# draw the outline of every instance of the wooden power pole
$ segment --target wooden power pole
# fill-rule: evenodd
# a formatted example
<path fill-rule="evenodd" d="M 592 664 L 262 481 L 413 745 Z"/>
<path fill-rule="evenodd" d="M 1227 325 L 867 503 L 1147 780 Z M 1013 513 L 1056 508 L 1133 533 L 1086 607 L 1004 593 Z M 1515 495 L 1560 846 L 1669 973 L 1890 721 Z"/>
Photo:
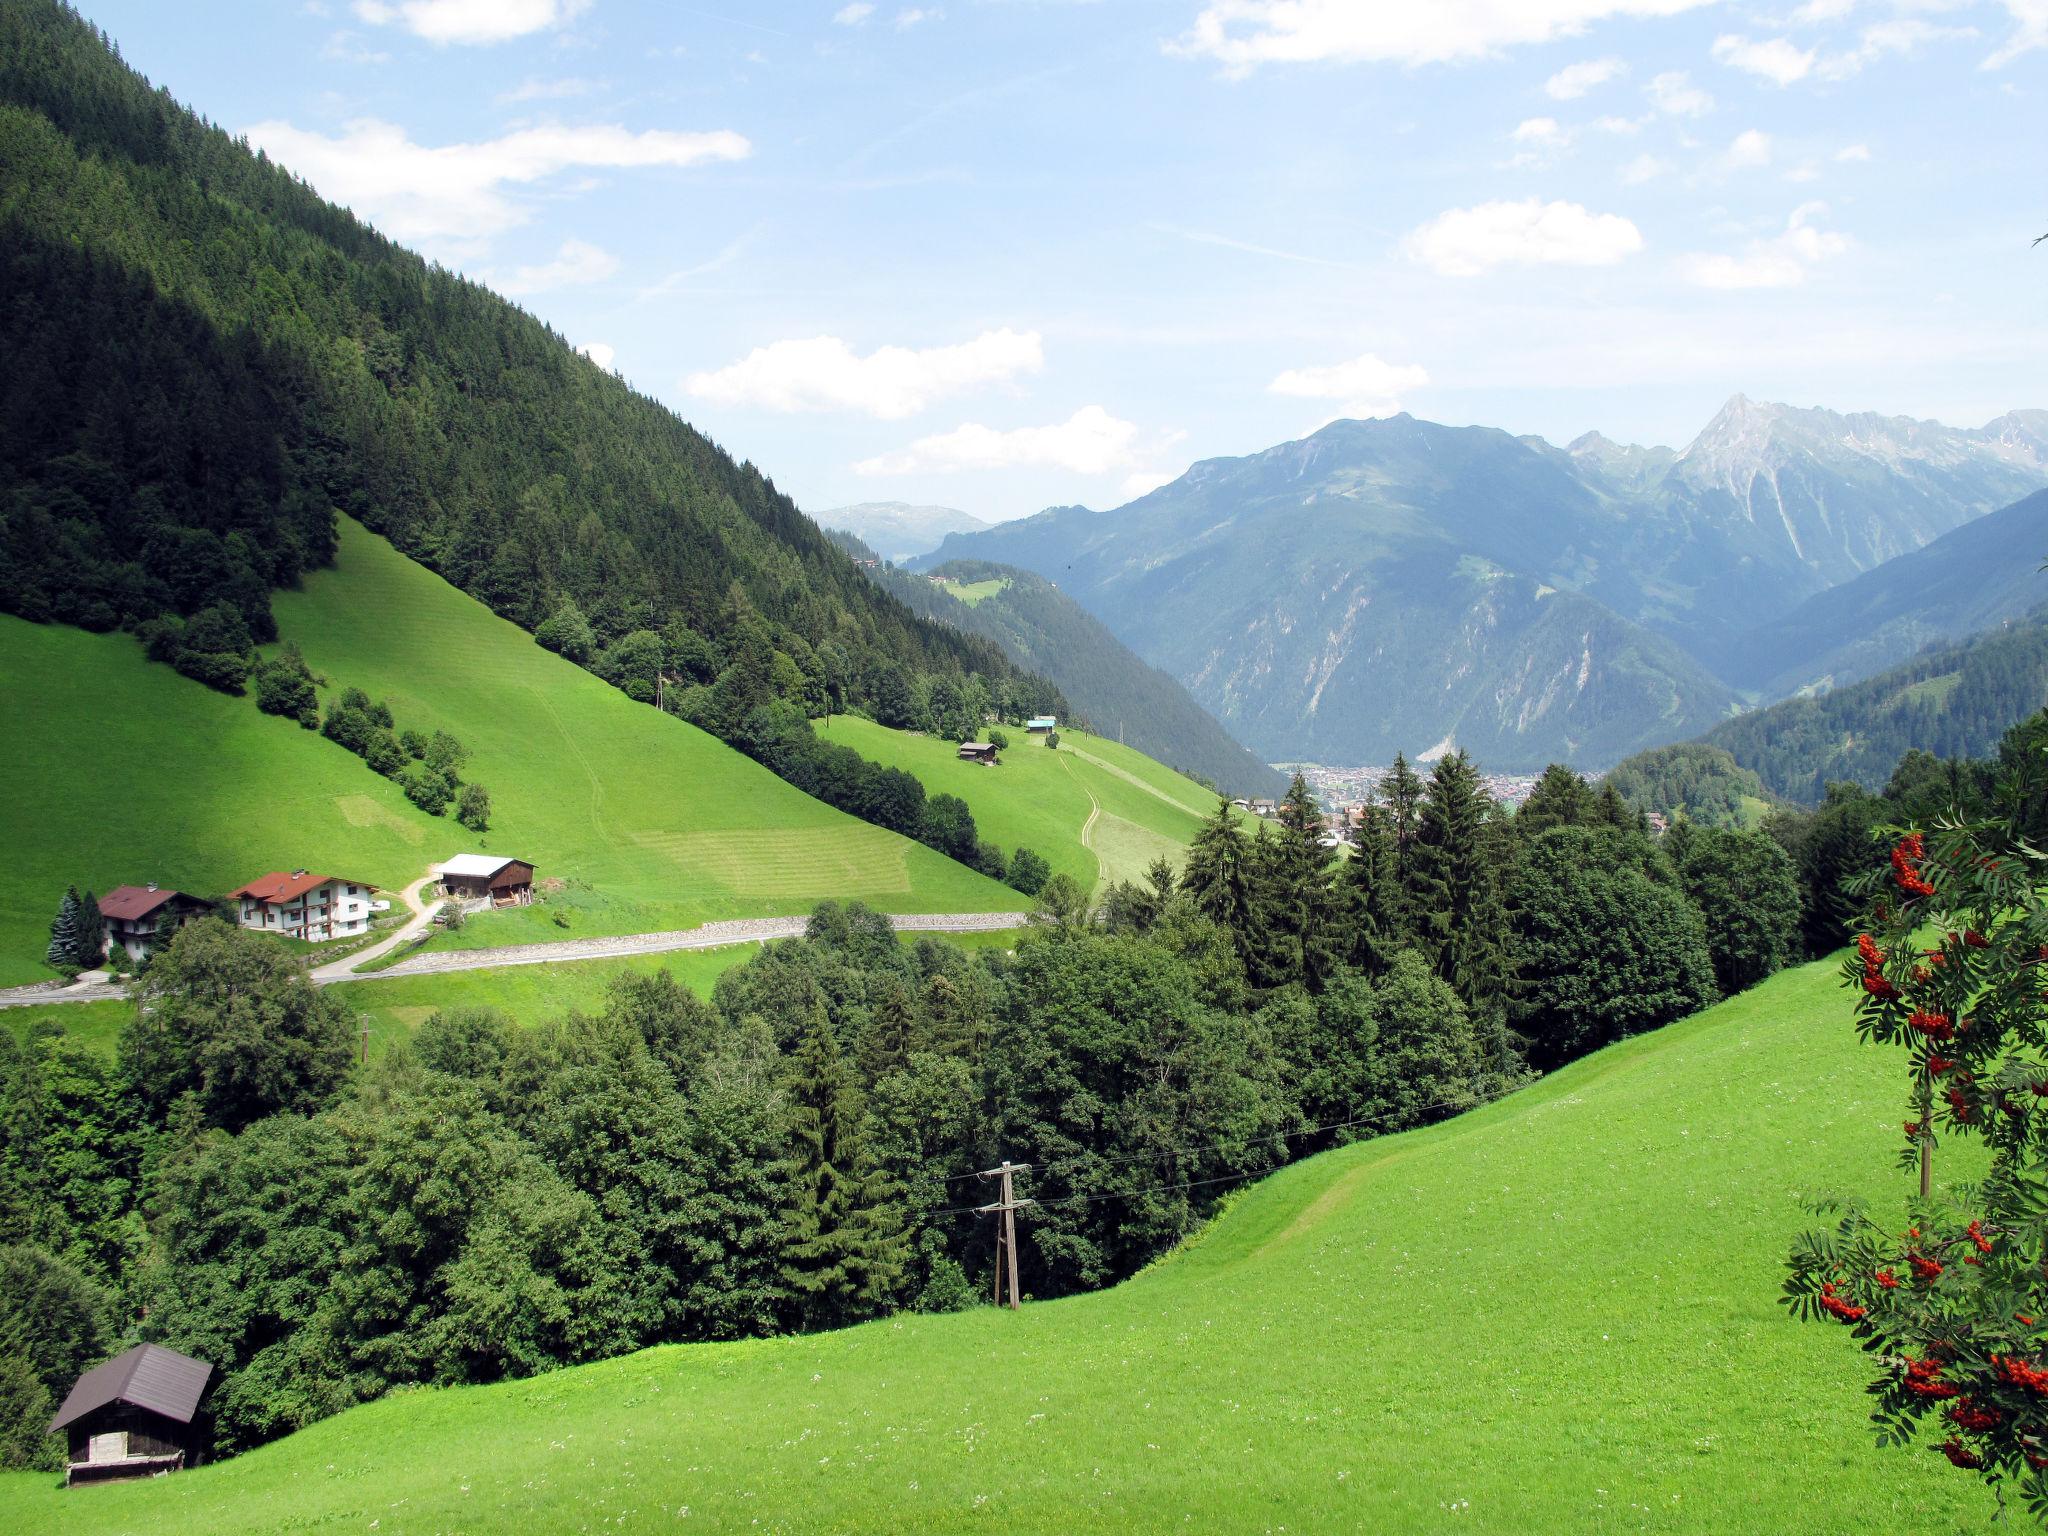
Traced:
<path fill-rule="evenodd" d="M 1000 1196 L 999 1201 L 977 1208 L 979 1214 L 1000 1214 L 1001 1220 L 997 1233 L 994 1297 L 997 1306 L 1003 1305 L 1005 1293 L 1005 1269 L 1007 1265 L 1007 1294 L 1011 1310 L 1019 1309 L 1019 1281 L 1015 1226 L 1015 1211 L 1037 1205 L 1033 1200 L 1018 1200 L 1014 1197 L 1013 1174 L 1031 1172 L 1031 1165 L 1014 1164 L 1006 1160 L 998 1168 L 982 1171 L 977 1176 L 984 1180 L 1000 1178 Z"/>

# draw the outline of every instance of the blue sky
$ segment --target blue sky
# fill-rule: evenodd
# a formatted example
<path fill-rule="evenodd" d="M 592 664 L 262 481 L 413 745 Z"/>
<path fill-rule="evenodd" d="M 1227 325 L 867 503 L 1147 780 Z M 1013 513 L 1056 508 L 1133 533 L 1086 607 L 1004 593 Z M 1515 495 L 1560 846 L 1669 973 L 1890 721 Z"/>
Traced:
<path fill-rule="evenodd" d="M 1730 394 L 1979 423 L 2011 407 L 2048 405 L 2048 249 L 2028 246 L 2048 225 L 2048 0 L 919 0 L 715 0 L 707 6 L 604 0 L 255 0 L 196 5 L 86 0 L 134 66 L 410 245 L 497 286 L 817 509 L 857 500 L 943 501 L 995 519 L 1069 501 L 1112 507 L 1204 457 L 1254 451 L 1346 414 L 1413 413 L 1567 440 L 1582 431 L 1682 445 Z"/>

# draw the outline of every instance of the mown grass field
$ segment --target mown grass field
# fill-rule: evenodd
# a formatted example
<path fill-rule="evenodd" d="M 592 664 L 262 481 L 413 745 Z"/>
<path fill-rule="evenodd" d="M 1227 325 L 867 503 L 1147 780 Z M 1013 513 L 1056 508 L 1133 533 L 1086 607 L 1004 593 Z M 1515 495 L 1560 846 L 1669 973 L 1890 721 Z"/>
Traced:
<path fill-rule="evenodd" d="M 270 870 L 318 865 L 383 886 L 401 886 L 419 874 L 448 831 L 350 754 L 292 723 L 259 713 L 250 699 L 222 695 L 146 659 L 135 639 L 0 617 L 0 827 L 4 827 L 8 867 L 0 902 L 0 986 L 39 980 L 55 974 L 42 964 L 50 920 L 68 883 L 103 892 L 115 885 L 153 881 L 210 897 Z"/>
<path fill-rule="evenodd" d="M 1012 743 L 995 768 L 958 760 L 957 744 L 935 737 L 888 729 L 860 717 L 834 716 L 829 734 L 869 758 L 914 774 L 930 793 L 953 793 L 969 804 L 982 837 L 1010 854 L 1020 845 L 1034 848 L 1054 869 L 1091 888 L 1102 882 L 1137 878 L 1162 855 L 1178 866 L 1201 821 L 1215 812 L 1215 794 L 1130 748 L 1076 731 L 1061 730 L 1057 752 L 1018 729 L 1005 729 Z"/>
<path fill-rule="evenodd" d="M 841 1333 L 739 1344 L 666 1348 L 517 1384 L 403 1395 L 347 1414 L 238 1460 L 152 1483 L 66 1493 L 43 1475 L 0 1478 L 0 1527 L 53 1533 L 354 1531 L 563 1533 L 601 1530 L 1028 1531 L 1954 1532 L 1984 1527 L 1990 1498 L 1928 1449 L 1878 1451 L 1864 1426 L 1866 1361 L 1842 1329 L 1791 1323 L 1777 1302 L 1782 1259 L 1811 1190 L 1850 1186 L 1887 1202 L 1906 1193 L 1891 1165 L 1901 1110 L 1893 1056 L 1855 1043 L 1830 965 L 1808 966 L 1670 1029 L 1613 1047 L 1499 1103 L 1435 1128 L 1330 1152 L 1249 1187 L 1193 1244 L 1115 1291 L 1007 1312 L 902 1318 Z"/>
<path fill-rule="evenodd" d="M 533 859 L 542 876 L 573 878 L 589 887 L 572 915 L 573 933 L 602 934 L 685 927 L 714 918 L 801 913 L 824 897 L 858 898 L 890 911 L 986 911 L 1021 907 L 1018 894 L 907 840 L 844 815 L 804 795 L 701 731 L 642 706 L 534 644 L 530 637 L 345 519 L 338 564 L 274 601 L 280 628 L 336 690 L 352 684 L 390 702 L 402 727 L 450 729 L 472 749 L 468 774 L 493 794 L 493 828 L 484 838 L 413 808 L 396 788 L 332 742 L 145 660 L 135 640 L 0 617 L 0 794 L 11 864 L 0 909 L 0 985 L 43 979 L 48 922 L 65 887 L 156 881 L 212 897 L 268 870 L 313 866 L 397 889 L 452 853 L 483 848 Z"/>

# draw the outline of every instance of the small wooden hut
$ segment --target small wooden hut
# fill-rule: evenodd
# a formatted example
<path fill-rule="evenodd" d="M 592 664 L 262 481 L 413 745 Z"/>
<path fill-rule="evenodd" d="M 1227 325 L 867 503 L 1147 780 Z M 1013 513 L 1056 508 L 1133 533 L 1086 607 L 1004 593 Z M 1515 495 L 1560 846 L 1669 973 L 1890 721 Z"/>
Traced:
<path fill-rule="evenodd" d="M 448 897 L 468 907 L 503 907 L 531 904 L 534 869 L 531 863 L 518 859 L 476 854 L 462 854 L 448 860 L 439 871 L 440 884 Z"/>
<path fill-rule="evenodd" d="M 195 1465 L 205 1450 L 205 1429 L 200 1407 L 214 1376 L 212 1365 L 159 1345 L 143 1343 L 81 1375 L 50 1424 L 50 1430 L 68 1432 L 67 1485 L 153 1475 Z"/>

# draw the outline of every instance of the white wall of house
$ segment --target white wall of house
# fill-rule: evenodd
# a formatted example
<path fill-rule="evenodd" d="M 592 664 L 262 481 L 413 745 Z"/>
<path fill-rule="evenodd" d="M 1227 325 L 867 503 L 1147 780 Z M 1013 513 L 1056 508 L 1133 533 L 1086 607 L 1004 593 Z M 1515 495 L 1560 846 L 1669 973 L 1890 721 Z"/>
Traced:
<path fill-rule="evenodd" d="M 367 932 L 371 913 L 370 886 L 341 880 L 330 880 L 285 903 L 271 903 L 244 896 L 238 903 L 238 923 L 245 928 L 276 933 L 320 943 Z"/>

